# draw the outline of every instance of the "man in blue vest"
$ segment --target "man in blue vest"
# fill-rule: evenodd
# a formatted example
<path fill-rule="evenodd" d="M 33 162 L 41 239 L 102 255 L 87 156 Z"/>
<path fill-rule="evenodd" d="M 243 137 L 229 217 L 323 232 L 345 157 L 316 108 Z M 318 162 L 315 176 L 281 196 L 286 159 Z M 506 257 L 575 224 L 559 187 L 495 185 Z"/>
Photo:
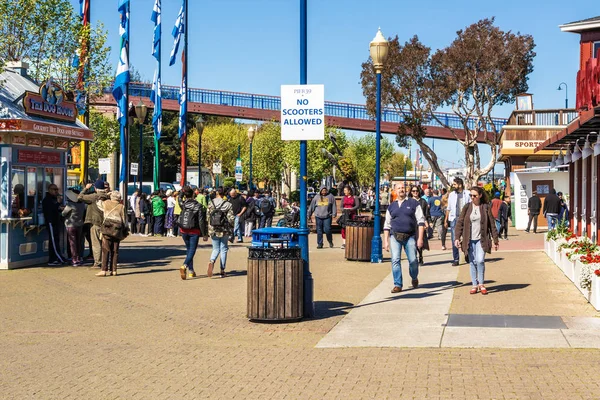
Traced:
<path fill-rule="evenodd" d="M 390 204 L 387 211 L 384 226 L 383 244 L 386 251 L 391 251 L 391 258 L 394 286 L 391 292 L 396 293 L 401 292 L 403 287 L 402 272 L 400 261 L 402 248 L 404 248 L 409 264 L 409 273 L 412 279 L 412 284 L 413 288 L 417 288 L 419 284 L 418 277 L 418 271 L 417 248 L 422 248 L 424 239 L 425 219 L 420 204 L 417 200 L 411 198 L 407 198 L 404 186 L 399 185 L 396 190 L 397 196 L 397 200 Z"/>

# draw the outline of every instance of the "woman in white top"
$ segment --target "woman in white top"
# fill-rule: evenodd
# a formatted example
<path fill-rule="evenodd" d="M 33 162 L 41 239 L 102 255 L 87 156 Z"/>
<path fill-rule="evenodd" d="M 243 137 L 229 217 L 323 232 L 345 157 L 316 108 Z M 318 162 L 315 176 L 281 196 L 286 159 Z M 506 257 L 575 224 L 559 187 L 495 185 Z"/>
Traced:
<path fill-rule="evenodd" d="M 471 202 L 463 208 L 456 224 L 455 241 L 455 246 L 462 249 L 469 256 L 471 272 L 472 284 L 471 294 L 475 294 L 479 291 L 485 296 L 488 292 L 484 285 L 485 261 L 485 253 L 491 253 L 492 243 L 492 239 L 494 244 L 494 248 L 497 252 L 499 246 L 498 233 L 496 229 L 495 219 L 492 214 L 490 205 L 488 203 L 485 191 L 481 188 L 475 186 L 470 189 Z"/>
<path fill-rule="evenodd" d="M 176 197 L 171 189 L 168 189 L 166 193 L 167 199 L 167 209 L 166 214 L 165 227 L 167 230 L 167 237 L 175 237 L 173 233 L 174 223 L 174 212 L 176 201 Z"/>

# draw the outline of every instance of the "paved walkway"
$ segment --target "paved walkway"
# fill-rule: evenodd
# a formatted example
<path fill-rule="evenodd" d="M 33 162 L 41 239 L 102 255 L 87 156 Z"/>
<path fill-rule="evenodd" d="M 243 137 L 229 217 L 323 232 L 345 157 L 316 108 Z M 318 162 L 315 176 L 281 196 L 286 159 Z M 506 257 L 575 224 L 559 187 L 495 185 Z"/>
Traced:
<path fill-rule="evenodd" d="M 371 347 L 315 348 L 363 307 L 355 307 L 369 299 L 382 284 L 381 298 L 392 297 L 389 291 L 390 262 L 379 265 L 344 261 L 341 249 L 311 250 L 311 266 L 315 283 L 315 318 L 292 324 L 257 324 L 246 321 L 246 249 L 238 244 L 231 248 L 229 263 L 230 277 L 209 279 L 203 274 L 210 248 L 204 243 L 196 256 L 198 279 L 181 281 L 177 272 L 185 254 L 180 239 L 132 238 L 124 243 L 119 277 L 96 278 L 91 268 L 32 268 L 0 272 L 0 399 L 112 399 L 283 398 L 498 399 L 600 399 L 600 384 L 594 373 L 600 363 L 600 350 L 561 348 L 551 349 L 441 348 L 436 345 L 426 348 Z M 434 319 L 444 303 L 451 312 L 471 314 L 467 301 L 477 301 L 482 315 L 505 314 L 503 303 L 515 310 L 514 302 L 534 297 L 517 296 L 554 277 L 550 263 L 539 264 L 543 277 L 526 276 L 520 283 L 530 286 L 477 298 L 459 297 L 469 287 L 459 286 L 465 281 L 463 268 L 444 275 L 446 257 L 427 254 L 425 260 L 440 263 L 423 267 L 422 289 L 405 291 L 396 299 L 379 304 L 389 310 L 397 304 L 425 302 L 431 304 L 430 313 Z M 564 317 L 590 317 L 596 314 L 558 276 L 554 296 L 568 296 L 574 308 L 534 315 L 559 317 L 567 327 L 580 329 L 581 321 Z M 513 251 L 497 255 L 507 259 L 490 264 L 488 277 L 499 285 L 509 281 L 502 268 L 526 259 Z M 421 290 L 429 296 L 410 298 Z M 412 335 L 401 335 L 405 342 Z M 368 306 L 376 313 L 377 305 Z"/>

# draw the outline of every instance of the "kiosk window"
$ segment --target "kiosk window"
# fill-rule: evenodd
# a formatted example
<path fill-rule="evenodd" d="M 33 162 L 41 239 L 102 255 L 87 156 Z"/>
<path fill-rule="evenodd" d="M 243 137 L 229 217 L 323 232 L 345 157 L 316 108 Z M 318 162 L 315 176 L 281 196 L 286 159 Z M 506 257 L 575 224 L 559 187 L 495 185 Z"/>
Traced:
<path fill-rule="evenodd" d="M 25 167 L 12 167 L 12 186 L 11 217 L 16 218 L 28 216 L 31 212 L 31 209 L 26 209 L 26 200 L 25 196 L 26 190 Z"/>

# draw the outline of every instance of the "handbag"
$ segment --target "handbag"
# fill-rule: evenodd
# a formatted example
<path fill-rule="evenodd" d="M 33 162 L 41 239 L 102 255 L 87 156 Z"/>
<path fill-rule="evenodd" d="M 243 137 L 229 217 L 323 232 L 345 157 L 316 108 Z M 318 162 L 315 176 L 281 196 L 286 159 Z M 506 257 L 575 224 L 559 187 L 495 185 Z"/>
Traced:
<path fill-rule="evenodd" d="M 107 220 L 105 216 L 100 230 L 101 234 L 115 240 L 121 241 L 125 239 L 129 234 L 129 229 L 125 224 L 116 222 L 111 220 Z M 118 206 L 110 210 L 109 214 L 117 208 Z"/>
<path fill-rule="evenodd" d="M 346 226 L 348 216 L 347 215 L 344 211 L 341 216 L 340 214 L 340 218 L 339 216 L 336 221 L 339 226 L 343 228 Z"/>
<path fill-rule="evenodd" d="M 407 233 L 393 232 L 393 234 L 395 238 L 398 242 L 404 242 L 408 240 L 409 238 L 413 236 L 413 235 Z"/>

